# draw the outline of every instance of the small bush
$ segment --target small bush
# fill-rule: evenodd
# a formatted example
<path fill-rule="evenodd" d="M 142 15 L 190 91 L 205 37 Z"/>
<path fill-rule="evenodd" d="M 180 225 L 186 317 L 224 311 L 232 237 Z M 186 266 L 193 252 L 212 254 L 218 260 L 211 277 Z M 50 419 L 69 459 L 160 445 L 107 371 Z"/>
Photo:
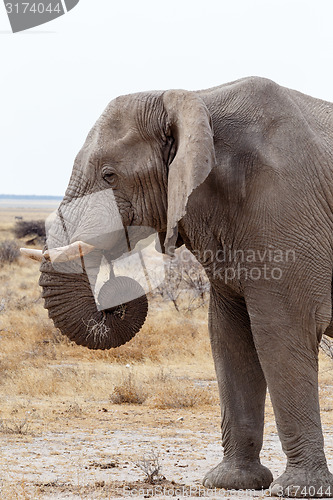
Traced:
<path fill-rule="evenodd" d="M 112 394 L 110 398 L 111 403 L 120 404 L 126 403 L 131 404 L 143 404 L 147 398 L 147 393 L 142 386 L 137 383 L 134 379 L 133 373 L 130 371 L 120 384 L 115 386 Z"/>
<path fill-rule="evenodd" d="M 152 451 L 149 455 L 145 456 L 134 464 L 141 469 L 144 473 L 146 477 L 146 481 L 150 484 L 155 484 L 160 478 L 160 474 L 162 467 L 159 461 L 159 454 Z"/>
<path fill-rule="evenodd" d="M 183 249 L 178 253 L 174 259 L 170 259 L 165 262 L 165 277 L 164 282 L 157 286 L 153 293 L 154 297 L 160 296 L 165 301 L 170 301 L 178 312 L 190 313 L 205 306 L 208 301 L 210 288 L 208 279 L 202 266 L 187 249 Z"/>
<path fill-rule="evenodd" d="M 33 220 L 29 221 L 21 220 L 16 222 L 16 224 L 13 230 L 16 238 L 23 238 L 27 236 L 35 236 L 46 239 L 45 222 L 42 220 Z"/>
<path fill-rule="evenodd" d="M 19 434 L 24 435 L 28 433 L 29 431 L 29 424 L 27 418 L 17 421 L 10 421 L 12 422 L 7 421 L 7 422 L 2 419 L 0 421 L 0 432 L 6 434 Z"/>
<path fill-rule="evenodd" d="M 11 264 L 12 263 L 18 260 L 20 253 L 18 244 L 13 240 L 5 240 L 0 243 L 0 265 L 3 265 L 7 263 Z"/>
<path fill-rule="evenodd" d="M 208 389 L 192 386 L 183 382 L 175 381 L 176 382 L 161 385 L 149 402 L 151 406 L 161 409 L 182 408 L 190 408 L 198 406 L 212 404 L 213 402 L 213 398 L 211 393 Z"/>
<path fill-rule="evenodd" d="M 210 389 L 193 386 L 190 381 L 182 381 L 168 373 L 161 371 L 154 377 L 147 377 L 143 379 L 139 375 L 132 372 L 132 370 L 124 376 L 119 384 L 115 386 L 110 398 L 111 403 L 122 404 L 126 403 L 131 404 L 148 404 L 149 406 L 161 409 L 182 408 L 189 408 L 204 405 L 212 404 L 215 400 L 214 395 Z"/>

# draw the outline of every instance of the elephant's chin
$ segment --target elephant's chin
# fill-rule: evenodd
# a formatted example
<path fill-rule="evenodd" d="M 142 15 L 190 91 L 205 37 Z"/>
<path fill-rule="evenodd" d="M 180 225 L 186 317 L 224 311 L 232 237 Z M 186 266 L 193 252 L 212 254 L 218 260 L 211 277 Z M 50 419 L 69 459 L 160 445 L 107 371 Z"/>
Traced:
<path fill-rule="evenodd" d="M 45 307 L 55 326 L 65 335 L 77 344 L 93 349 L 108 349 L 120 346 L 131 340 L 144 324 L 148 310 L 148 301 L 143 289 L 135 280 L 122 276 L 110 280 L 104 284 L 100 291 L 98 300 L 103 310 L 98 309 L 92 292 L 90 283 L 86 273 L 77 274 L 73 273 L 62 273 L 55 270 L 50 262 L 43 261 L 41 267 L 41 274 L 39 282 L 43 289 L 42 296 L 45 300 Z M 126 297 L 135 297 L 127 302 Z M 108 306 L 116 303 L 121 305 Z"/>

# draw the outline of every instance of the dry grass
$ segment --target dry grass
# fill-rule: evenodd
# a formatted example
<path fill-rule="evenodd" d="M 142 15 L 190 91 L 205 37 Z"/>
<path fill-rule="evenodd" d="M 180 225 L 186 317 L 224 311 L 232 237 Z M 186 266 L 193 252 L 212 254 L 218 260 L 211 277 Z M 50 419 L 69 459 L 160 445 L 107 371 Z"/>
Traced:
<path fill-rule="evenodd" d="M 159 388 L 149 401 L 151 405 L 159 409 L 165 409 L 176 408 L 180 409 L 185 408 L 190 408 L 213 404 L 213 403 L 218 404 L 217 398 L 217 394 L 208 389 L 195 386 L 194 384 L 188 381 L 174 381 L 172 385 L 160 386 Z"/>
<path fill-rule="evenodd" d="M 211 389 L 199 387 L 196 383 L 191 380 L 178 377 L 170 372 L 167 375 L 164 370 L 160 370 L 154 374 L 145 370 L 143 374 L 138 371 L 128 367 L 127 372 L 123 372 L 120 382 L 115 385 L 110 398 L 111 402 L 117 404 L 145 404 L 151 407 L 160 409 L 183 408 L 190 408 L 218 403 L 216 389 L 213 392 Z"/>
<path fill-rule="evenodd" d="M 17 482 L 4 481 L 1 483 L 0 498 L 6 500 L 10 499 L 11 500 L 28 500 L 37 499 L 41 498 L 39 488 L 31 485 L 27 485 L 27 484 L 24 480 Z"/>
<path fill-rule="evenodd" d="M 4 420 L 0 420 L 0 431 L 1 433 L 10 434 L 17 434 L 24 435 L 28 433 L 29 431 L 29 424 L 28 417 L 26 417 L 18 420 L 12 419 L 9 421 Z"/>
<path fill-rule="evenodd" d="M 6 264 L 12 264 L 12 263 L 17 261 L 20 256 L 19 247 L 16 241 L 12 240 L 4 240 L 0 242 L 0 266 L 2 266 Z"/>
<path fill-rule="evenodd" d="M 141 383 L 135 377 L 132 371 L 128 371 L 130 372 L 125 376 L 121 382 L 114 387 L 110 399 L 111 402 L 117 404 L 122 404 L 126 403 L 131 404 L 143 404 L 146 400 L 148 396 L 148 391 L 146 387 Z"/>

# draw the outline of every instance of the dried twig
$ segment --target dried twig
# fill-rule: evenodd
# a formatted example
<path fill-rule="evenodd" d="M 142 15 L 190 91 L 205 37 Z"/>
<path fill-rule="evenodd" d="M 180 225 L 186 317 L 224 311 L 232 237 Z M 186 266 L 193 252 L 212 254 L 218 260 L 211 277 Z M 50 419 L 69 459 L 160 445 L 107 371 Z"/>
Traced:
<path fill-rule="evenodd" d="M 11 422 L 7 422 L 2 419 L 0 419 L 0 432 L 7 434 L 19 434 L 24 435 L 28 433 L 29 431 L 29 424 L 28 419 L 27 417 L 23 419 L 15 422 L 15 421 Z"/>
<path fill-rule="evenodd" d="M 135 463 L 145 474 L 147 478 L 147 482 L 150 484 L 154 484 L 160 479 L 159 476 L 162 467 L 159 461 L 159 454 L 153 451 L 147 455 L 145 455 L 142 459 Z"/>

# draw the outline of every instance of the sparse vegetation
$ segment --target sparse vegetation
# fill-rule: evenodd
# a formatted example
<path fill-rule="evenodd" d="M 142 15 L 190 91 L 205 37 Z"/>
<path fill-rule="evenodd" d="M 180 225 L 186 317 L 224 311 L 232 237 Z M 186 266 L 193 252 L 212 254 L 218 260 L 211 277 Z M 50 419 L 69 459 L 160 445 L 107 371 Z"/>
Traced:
<path fill-rule="evenodd" d="M 11 434 L 15 434 L 26 435 L 29 431 L 29 422 L 27 417 L 24 418 L 19 420 L 14 420 L 6 421 L 1 419 L 0 422 L 0 433 Z"/>
<path fill-rule="evenodd" d="M 165 280 L 154 290 L 154 296 L 159 295 L 165 302 L 169 302 L 173 305 L 177 312 L 189 313 L 195 310 L 206 306 L 209 298 L 209 290 L 210 288 L 208 279 L 203 268 L 190 252 L 186 249 L 183 249 L 178 252 L 176 259 L 170 259 L 165 265 Z"/>
<path fill-rule="evenodd" d="M 160 461 L 159 455 L 156 451 L 152 451 L 147 455 L 146 455 L 134 464 L 141 469 L 144 473 L 146 477 L 146 481 L 150 484 L 154 484 L 161 479 L 160 475 L 162 468 Z"/>
<path fill-rule="evenodd" d="M 147 393 L 142 385 L 135 379 L 132 371 L 130 370 L 128 374 L 124 377 L 120 384 L 115 386 L 111 395 L 110 399 L 112 403 L 119 404 L 127 403 L 132 404 L 142 404 L 146 401 L 147 397 Z"/>
<path fill-rule="evenodd" d="M 130 404 L 146 404 L 151 407 L 162 409 L 171 408 L 186 408 L 212 404 L 217 402 L 216 394 L 212 394 L 211 390 L 196 386 L 192 381 L 180 379 L 170 373 L 167 376 L 164 371 L 160 371 L 154 376 L 143 376 L 138 373 L 135 373 L 132 369 L 128 369 L 128 372 L 123 375 L 119 384 L 116 384 L 110 397 L 111 402 L 117 404 L 129 403 Z"/>
<path fill-rule="evenodd" d="M 34 244 L 38 243 L 43 244 L 46 239 L 45 220 L 17 220 L 15 225 L 13 229 L 13 232 L 16 238 L 20 239 L 24 238 L 29 237 L 27 243 Z"/>
<path fill-rule="evenodd" d="M 30 235 L 36 235 L 41 237 L 45 237 L 45 221 L 41 220 L 33 220 L 29 221 L 23 220 L 18 220 L 15 225 L 13 229 L 14 235 L 15 233 L 16 238 L 23 238 Z"/>
<path fill-rule="evenodd" d="M 13 240 L 5 240 L 1 242 L 0 243 L 0 266 L 2 266 L 6 264 L 12 264 L 13 262 L 17 262 L 20 256 L 20 253 L 18 244 Z"/>
<path fill-rule="evenodd" d="M 171 384 L 162 384 L 154 394 L 150 400 L 150 405 L 160 409 L 165 409 L 176 408 L 180 409 L 197 407 L 205 405 L 209 405 L 213 403 L 218 404 L 217 394 L 212 392 L 212 390 L 195 386 L 192 381 L 174 380 Z"/>

